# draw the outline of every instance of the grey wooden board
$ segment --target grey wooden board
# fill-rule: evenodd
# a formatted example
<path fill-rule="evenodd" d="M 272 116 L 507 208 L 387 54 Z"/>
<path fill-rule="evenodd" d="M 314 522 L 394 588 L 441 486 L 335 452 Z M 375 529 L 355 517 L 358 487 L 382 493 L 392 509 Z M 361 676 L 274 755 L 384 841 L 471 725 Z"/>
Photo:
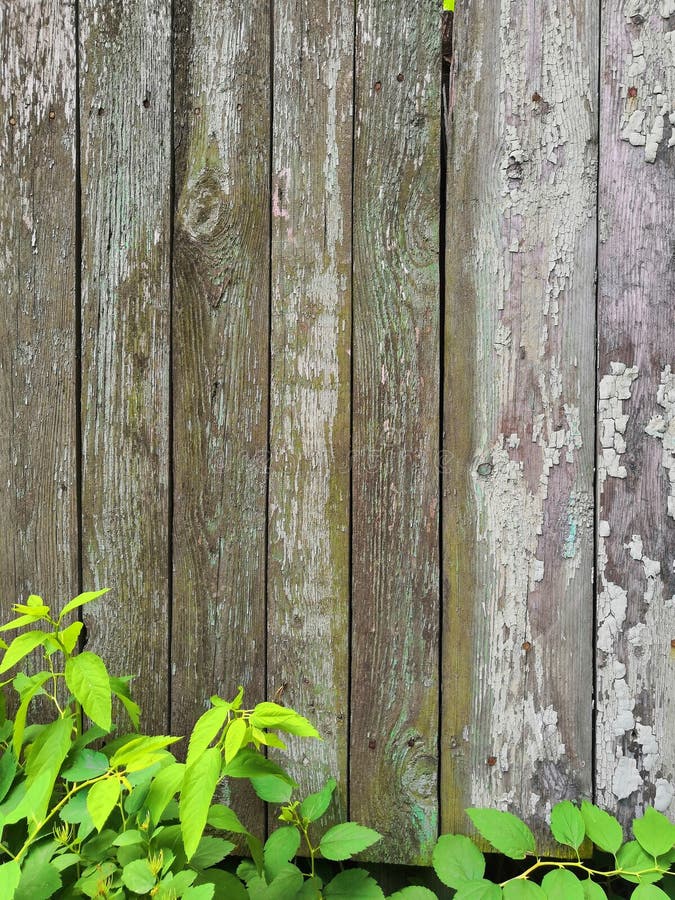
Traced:
<path fill-rule="evenodd" d="M 591 794 L 592 615 L 595 264 L 597 128 L 597 6 L 591 1 L 563 8 L 554 0 L 533 6 L 512 0 L 477 0 L 461 4 L 455 14 L 449 132 L 444 429 L 444 585 L 442 787 L 444 831 L 467 830 L 466 806 L 500 806 L 531 821 L 545 846 L 552 841 L 545 820 L 552 804 L 564 797 Z"/>
<path fill-rule="evenodd" d="M 3 524 L 0 536 L 0 616 L 11 619 L 11 605 L 36 592 L 56 608 L 77 592 L 76 425 L 75 166 L 76 76 L 73 8 L 52 0 L 38 4 L 28 0 L 0 4 L 0 519 Z"/>
<path fill-rule="evenodd" d="M 84 588 L 112 587 L 115 591 L 105 602 L 87 607 L 83 616 L 87 628 L 89 649 L 104 654 L 111 673 L 137 675 L 137 695 L 143 711 L 142 727 L 164 731 L 168 725 L 168 536 L 169 346 L 170 341 L 169 280 L 171 169 L 171 50 L 169 0 L 155 0 L 140 5 L 122 1 L 102 5 L 94 0 L 79 3 L 82 220 L 82 524 Z"/>

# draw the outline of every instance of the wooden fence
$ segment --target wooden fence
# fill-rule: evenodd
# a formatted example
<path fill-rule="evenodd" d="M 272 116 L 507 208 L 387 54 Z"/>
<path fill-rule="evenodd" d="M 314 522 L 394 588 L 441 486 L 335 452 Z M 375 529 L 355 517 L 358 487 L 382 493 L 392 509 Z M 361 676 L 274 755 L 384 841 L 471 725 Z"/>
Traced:
<path fill-rule="evenodd" d="M 2 612 L 33 591 L 58 604 L 84 588 L 112 586 L 113 601 L 85 611 L 89 649 L 104 653 L 115 673 L 137 673 L 145 727 L 185 733 L 213 692 L 282 698 L 317 722 L 325 742 L 293 741 L 293 771 L 305 792 L 335 773 L 340 785 L 332 817 L 350 816 L 384 833 L 374 858 L 398 862 L 427 861 L 438 830 L 464 830 L 466 805 L 498 805 L 526 816 L 543 833 L 547 810 L 560 797 L 593 797 L 625 819 L 648 802 L 672 812 L 675 735 L 675 164 L 675 4 L 670 0 L 462 0 L 442 23 L 440 0 L 0 0 L 0 577 Z M 263 809 L 249 802 L 249 825 L 263 827 Z M 447 102 L 447 158 L 443 153 L 442 100 Z"/>

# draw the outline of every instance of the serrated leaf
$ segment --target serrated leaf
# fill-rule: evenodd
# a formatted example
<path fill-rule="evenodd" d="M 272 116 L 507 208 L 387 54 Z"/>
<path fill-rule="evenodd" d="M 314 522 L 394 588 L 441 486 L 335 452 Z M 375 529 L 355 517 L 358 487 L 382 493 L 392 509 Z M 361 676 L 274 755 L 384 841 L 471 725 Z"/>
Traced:
<path fill-rule="evenodd" d="M 166 758 L 165 748 L 181 739 L 165 735 L 149 736 L 141 735 L 128 740 L 116 749 L 110 760 L 111 767 L 125 768 L 129 772 L 138 772 Z"/>
<path fill-rule="evenodd" d="M 295 826 L 284 826 L 279 828 L 270 835 L 265 844 L 263 854 L 265 879 L 269 884 L 279 873 L 285 865 L 295 857 L 301 842 L 301 834 Z"/>
<path fill-rule="evenodd" d="M 670 895 L 655 885 L 651 884 L 640 884 L 633 892 L 631 896 L 631 900 L 670 900 Z"/>
<path fill-rule="evenodd" d="M 121 793 L 121 785 L 119 779 L 110 777 L 94 783 L 89 790 L 87 797 L 87 808 L 96 829 L 100 832 L 118 801 Z"/>
<path fill-rule="evenodd" d="M 61 775 L 66 781 L 75 782 L 80 782 L 99 777 L 107 772 L 109 767 L 109 762 L 107 758 L 103 753 L 86 748 L 75 753 L 70 760 L 68 766 L 62 771 Z"/>
<path fill-rule="evenodd" d="M 279 778 L 275 775 L 264 775 L 266 776 L 251 777 L 250 782 L 257 796 L 265 802 L 278 804 L 285 803 L 289 800 L 294 788 L 285 781 Z"/>
<path fill-rule="evenodd" d="M 145 801 L 153 824 L 157 826 L 162 814 L 175 795 L 180 789 L 183 783 L 185 770 L 185 764 L 175 762 L 165 767 L 153 778 Z"/>
<path fill-rule="evenodd" d="M 634 835 L 644 850 L 654 856 L 662 856 L 672 849 L 675 844 L 675 826 L 664 815 L 653 808 L 649 806 L 645 811 L 643 817 L 634 820 L 632 826 Z"/>
<path fill-rule="evenodd" d="M 89 603 L 108 592 L 110 588 L 106 588 L 101 590 L 92 592 L 91 591 L 80 594 L 68 602 L 60 612 L 58 621 L 60 622 L 67 614 L 77 608 Z"/>
<path fill-rule="evenodd" d="M 581 806 L 581 813 L 584 821 L 586 835 L 600 849 L 615 855 L 623 842 L 623 832 L 621 826 L 615 818 L 605 811 L 584 800 Z"/>
<path fill-rule="evenodd" d="M 256 744 L 256 746 L 263 745 L 277 749 L 286 750 L 287 746 L 283 741 L 279 739 L 277 735 L 271 732 L 265 732 L 254 726 L 251 730 L 251 737 Z"/>
<path fill-rule="evenodd" d="M 248 832 L 244 825 L 240 821 L 237 815 L 233 810 L 226 806 L 221 804 L 216 804 L 210 807 L 207 818 L 207 824 L 213 827 L 224 831 L 241 834 L 247 834 Z"/>
<path fill-rule="evenodd" d="M 16 861 L 12 860 L 8 862 L 0 864 L 0 883 L 3 889 L 3 900 L 13 900 L 16 888 L 18 886 L 21 876 L 21 870 L 19 865 Z"/>
<path fill-rule="evenodd" d="M 226 764 L 232 761 L 244 744 L 248 726 L 245 718 L 236 718 L 230 725 L 226 733 L 224 747 Z"/>
<path fill-rule="evenodd" d="M 216 706 L 202 714 L 195 724 L 190 737 L 186 762 L 189 767 L 209 746 L 221 730 L 227 720 L 229 707 Z"/>
<path fill-rule="evenodd" d="M 528 826 L 517 817 L 509 812 L 491 809 L 470 808 L 466 811 L 477 830 L 497 851 L 513 859 L 522 859 L 528 854 L 536 854 L 536 847 L 534 837 Z"/>
<path fill-rule="evenodd" d="M 14 894 L 14 900 L 46 900 L 54 895 L 60 889 L 62 882 L 59 872 L 49 859 L 51 849 L 48 845 L 44 847 L 37 847 L 24 861 L 21 867 L 21 877 Z"/>
<path fill-rule="evenodd" d="M 382 889 L 366 870 L 358 868 L 342 871 L 324 886 L 323 893 L 326 900 L 373 900 L 384 900 L 384 895 Z"/>
<path fill-rule="evenodd" d="M 369 847 L 381 839 L 381 835 L 371 829 L 352 822 L 348 822 L 331 827 L 322 837 L 319 846 L 320 851 L 324 858 L 335 861 L 345 860 Z"/>
<path fill-rule="evenodd" d="M 243 748 L 232 761 L 223 767 L 223 774 L 235 778 L 252 778 L 269 775 L 274 775 L 294 787 L 298 785 L 285 773 L 283 769 L 257 751 L 247 748 Z"/>
<path fill-rule="evenodd" d="M 497 885 L 490 881 L 481 878 L 480 880 L 464 883 L 457 891 L 454 896 L 454 900 L 500 900 L 502 897 L 502 889 Z"/>
<path fill-rule="evenodd" d="M 263 702 L 256 705 L 249 718 L 251 725 L 260 728 L 274 728 L 298 736 L 312 737 L 320 739 L 320 735 L 307 719 L 291 709 L 272 702 Z"/>
<path fill-rule="evenodd" d="M 551 814 L 550 829 L 557 842 L 571 847 L 576 850 L 580 847 L 583 842 L 585 834 L 585 826 L 583 817 L 579 809 L 570 800 L 564 800 L 554 805 Z"/>
<path fill-rule="evenodd" d="M 468 837 L 457 835 L 444 835 L 439 838 L 432 855 L 432 861 L 434 869 L 438 877 L 445 885 L 457 889 L 464 883 L 468 881 L 476 881 L 482 879 L 485 872 L 485 859 L 483 854 Z"/>
<path fill-rule="evenodd" d="M 264 895 L 265 900 L 289 900 L 296 897 L 303 885 L 304 881 L 303 873 L 295 866 L 287 863 L 279 872 L 269 884 Z"/>
<path fill-rule="evenodd" d="M 393 894 L 389 895 L 389 900 L 437 900 L 437 895 L 424 886 L 408 886 Z"/>
<path fill-rule="evenodd" d="M 0 665 L 0 675 L 10 669 L 39 646 L 43 645 L 47 637 L 45 632 L 36 629 L 24 633 L 13 639 L 4 653 Z"/>
<path fill-rule="evenodd" d="M 545 900 L 546 894 L 540 886 L 532 882 L 521 879 L 506 882 L 502 889 L 504 900 Z"/>
<path fill-rule="evenodd" d="M 584 900 L 584 890 L 581 882 L 573 873 L 566 869 L 554 869 L 546 874 L 542 880 L 542 887 L 548 900 Z"/>
<path fill-rule="evenodd" d="M 147 895 L 155 885 L 157 880 L 151 869 L 147 859 L 139 859 L 131 862 L 124 866 L 122 873 L 122 881 L 125 887 L 138 894 Z"/>
<path fill-rule="evenodd" d="M 218 864 L 235 848 L 235 844 L 222 838 L 213 836 L 203 836 L 200 841 L 195 852 L 190 861 L 190 865 L 198 871 Z"/>
<path fill-rule="evenodd" d="M 208 749 L 190 765 L 186 766 L 179 804 L 179 815 L 182 837 L 186 856 L 189 861 L 196 850 L 205 827 L 214 792 L 220 776 L 221 760 L 220 752 L 216 747 Z"/>
<path fill-rule="evenodd" d="M 588 878 L 583 880 L 582 884 L 584 900 L 607 900 L 607 895 L 600 885 Z"/>
<path fill-rule="evenodd" d="M 213 884 L 215 888 L 214 896 L 222 900 L 249 900 L 249 896 L 244 886 L 239 879 L 232 873 L 218 869 L 208 869 L 198 874 L 197 885 L 201 882 L 208 884 Z"/>
<path fill-rule="evenodd" d="M 337 784 L 336 780 L 331 777 L 320 791 L 307 796 L 300 806 L 300 814 L 310 822 L 314 822 L 324 815 L 330 805 L 331 800 Z"/>
<path fill-rule="evenodd" d="M 111 728 L 111 693 L 109 676 L 105 664 L 101 658 L 92 652 L 85 651 L 68 659 L 65 668 L 65 677 L 67 686 L 78 702 L 87 716 L 96 724 L 108 732 Z"/>
<path fill-rule="evenodd" d="M 642 882 L 651 883 L 659 880 L 663 876 L 658 872 L 649 872 L 650 869 L 654 869 L 654 855 L 647 854 L 637 841 L 630 841 L 623 845 L 616 855 L 617 867 L 622 870 L 620 874 L 623 879 L 636 884 Z"/>

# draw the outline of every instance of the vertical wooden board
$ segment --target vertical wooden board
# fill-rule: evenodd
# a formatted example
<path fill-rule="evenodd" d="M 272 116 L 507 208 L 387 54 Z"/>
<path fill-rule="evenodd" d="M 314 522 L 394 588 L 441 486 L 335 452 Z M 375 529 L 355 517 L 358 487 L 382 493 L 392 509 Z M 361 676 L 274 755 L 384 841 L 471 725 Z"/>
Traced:
<path fill-rule="evenodd" d="M 176 196 L 174 278 L 174 582 L 172 648 L 172 729 L 184 732 L 190 728 L 214 692 L 230 697 L 242 683 L 251 704 L 263 699 L 265 688 L 265 590 L 269 249 L 269 0 L 212 4 L 182 0 L 175 9 Z M 263 827 L 262 809 L 253 805 L 243 816 L 252 829 Z"/>
<path fill-rule="evenodd" d="M 3 524 L 0 540 L 0 619 L 11 618 L 11 605 L 37 592 L 56 608 L 77 592 L 77 548 L 75 286 L 76 165 L 75 160 L 76 96 L 74 9 L 53 0 L 39 4 L 26 0 L 0 4 L 0 398 L 0 518 Z"/>
<path fill-rule="evenodd" d="M 399 0 L 386 4 L 363 0 L 357 4 L 354 177 L 353 380 L 353 579 L 350 774 L 350 817 L 380 830 L 384 839 L 369 852 L 379 861 L 403 863 L 428 862 L 437 831 L 437 761 L 439 662 L 438 466 L 439 370 L 439 291 L 440 7 L 434 0 L 413 4 Z"/>
<path fill-rule="evenodd" d="M 272 307 L 268 602 L 268 687 L 270 696 L 280 693 L 282 701 L 305 714 L 316 725 L 324 742 L 290 739 L 291 772 L 303 794 L 320 789 L 330 775 L 339 781 L 331 816 L 340 820 L 346 818 L 349 631 L 349 499 L 351 302 L 351 204 L 353 8 L 336 0 L 317 5 L 307 0 L 282 0 L 274 8 L 274 118 L 272 206 Z"/>
<path fill-rule="evenodd" d="M 558 0 L 529 5 L 515 0 L 474 0 L 457 6 L 454 24 L 452 90 L 448 136 L 443 537 L 444 588 L 442 774 L 443 831 L 465 831 L 469 824 L 462 811 L 469 805 L 507 808 L 531 821 L 544 845 L 551 840 L 544 820 L 552 804 L 564 797 L 591 794 L 593 474 L 597 119 L 597 11 L 592 0 L 571 6 Z"/>
<path fill-rule="evenodd" d="M 625 825 L 649 803 L 673 817 L 675 776 L 675 706 L 671 695 L 675 668 L 675 477 L 675 272 L 672 222 L 675 205 L 675 131 L 675 7 L 672 3 L 640 0 L 628 3 L 603 2 L 602 13 L 599 293 L 598 532 L 596 781 L 598 803 L 617 812 Z"/>
<path fill-rule="evenodd" d="M 168 524 L 170 161 L 171 147 L 171 51 L 169 0 L 147 0 L 141 4 L 120 0 L 102 5 L 94 0 L 81 0 L 79 5 L 82 214 L 82 289 L 83 579 L 85 588 L 112 587 L 111 602 L 85 608 L 89 648 L 104 655 L 113 674 L 137 675 L 136 694 L 141 704 L 143 728 L 164 730 L 168 723 Z"/>

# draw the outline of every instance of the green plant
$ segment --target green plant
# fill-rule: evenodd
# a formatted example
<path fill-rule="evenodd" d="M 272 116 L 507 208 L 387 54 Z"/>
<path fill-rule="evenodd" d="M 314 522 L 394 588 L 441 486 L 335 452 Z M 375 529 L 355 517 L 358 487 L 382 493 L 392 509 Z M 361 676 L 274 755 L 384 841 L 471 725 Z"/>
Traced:
<path fill-rule="evenodd" d="M 545 859 L 538 855 L 534 836 L 525 823 L 511 813 L 489 809 L 468 809 L 467 813 L 481 836 L 497 851 L 514 860 L 532 857 L 534 861 L 520 874 L 499 883 L 485 878 L 486 864 L 484 855 L 469 838 L 458 835 L 445 835 L 440 838 L 433 852 L 433 864 L 440 881 L 456 890 L 455 900 L 536 900 L 541 897 L 550 900 L 603 900 L 616 882 L 621 881 L 637 885 L 631 896 L 637 900 L 667 900 L 675 896 L 675 873 L 668 871 L 675 860 L 675 826 L 662 814 L 650 807 L 632 823 L 635 840 L 624 842 L 622 826 L 612 815 L 585 801 L 578 807 L 566 799 L 552 808 L 550 826 L 554 839 L 560 844 L 574 851 L 576 859 Z M 598 865 L 582 862 L 580 852 L 585 841 L 593 843 L 600 852 Z M 655 884 L 668 876 L 671 880 L 665 890 Z"/>
<path fill-rule="evenodd" d="M 51 897 L 118 898 L 136 896 L 191 900 L 261 898 L 266 900 L 350 896 L 379 897 L 371 889 L 375 883 L 362 869 L 345 870 L 324 884 L 315 871 L 315 857 L 343 860 L 371 845 L 380 835 L 351 822 L 332 827 L 315 847 L 309 838 L 309 825 L 326 813 L 336 782 L 302 801 L 289 801 L 296 784 L 281 767 L 263 754 L 266 747 L 286 749 L 277 732 L 319 739 L 316 729 L 296 711 L 268 701 L 244 709 L 242 687 L 231 702 L 212 696 L 211 707 L 197 721 L 189 739 L 185 763 L 178 761 L 168 748 L 181 738 L 138 734 L 140 710 L 132 698 L 129 677 L 112 677 L 98 654 L 76 650 L 83 623 L 66 621 L 69 615 L 106 592 L 86 592 L 68 602 L 57 617 L 37 595 L 14 607 L 18 617 L 0 628 L 0 632 L 19 631 L 9 645 L 1 640 L 0 676 L 31 656 L 39 656 L 43 668 L 35 675 L 20 671 L 3 684 L 0 730 L 0 900 L 40 900 Z M 244 826 L 233 809 L 216 800 L 219 784 L 229 779 L 248 779 L 262 800 L 283 804 L 280 818 L 284 824 L 263 843 Z M 230 836 L 245 840 L 252 858 L 241 863 L 236 874 L 218 866 L 236 847 Z M 31 703 L 41 696 L 53 715 L 47 722 L 30 722 Z M 134 730 L 116 735 L 114 697 L 119 700 Z M 15 718 L 7 718 L 3 690 L 11 683 L 19 698 Z M 309 856 L 307 872 L 292 863 L 303 839 Z"/>

